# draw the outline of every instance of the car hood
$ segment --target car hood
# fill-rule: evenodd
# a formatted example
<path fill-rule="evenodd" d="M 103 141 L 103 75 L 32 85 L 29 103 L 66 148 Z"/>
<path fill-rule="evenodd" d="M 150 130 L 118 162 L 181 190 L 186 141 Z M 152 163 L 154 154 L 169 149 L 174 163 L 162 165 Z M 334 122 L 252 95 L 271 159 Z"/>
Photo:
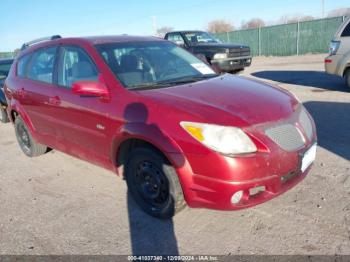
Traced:
<path fill-rule="evenodd" d="M 166 105 L 165 109 L 170 114 L 172 110 L 170 108 L 176 109 L 184 113 L 183 116 L 188 118 L 190 114 L 195 119 L 181 119 L 184 121 L 201 121 L 224 125 L 232 125 L 240 127 L 244 127 L 287 118 L 294 112 L 298 104 L 298 102 L 289 92 L 262 82 L 252 80 L 242 77 L 234 76 L 227 74 L 218 77 L 186 85 L 157 89 L 138 91 L 140 95 L 147 97 L 158 104 Z"/>
<path fill-rule="evenodd" d="M 190 44 L 194 47 L 203 48 L 211 48 L 224 49 L 228 49 L 245 48 L 249 48 L 249 47 L 245 45 L 237 44 L 229 43 L 231 44 L 223 43 L 194 43 Z"/>

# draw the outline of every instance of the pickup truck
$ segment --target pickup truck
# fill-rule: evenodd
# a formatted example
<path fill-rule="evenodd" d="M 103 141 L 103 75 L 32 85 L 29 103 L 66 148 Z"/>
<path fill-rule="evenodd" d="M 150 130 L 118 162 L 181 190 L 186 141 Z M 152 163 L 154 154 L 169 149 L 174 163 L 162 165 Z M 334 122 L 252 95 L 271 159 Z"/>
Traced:
<path fill-rule="evenodd" d="M 232 44 L 222 43 L 206 32 L 202 31 L 176 31 L 172 32 L 169 32 L 165 34 L 164 38 L 186 49 L 198 57 L 212 65 L 217 71 L 224 72 L 235 73 L 242 70 L 246 67 L 251 65 L 252 59 L 249 46 L 237 44 Z"/>

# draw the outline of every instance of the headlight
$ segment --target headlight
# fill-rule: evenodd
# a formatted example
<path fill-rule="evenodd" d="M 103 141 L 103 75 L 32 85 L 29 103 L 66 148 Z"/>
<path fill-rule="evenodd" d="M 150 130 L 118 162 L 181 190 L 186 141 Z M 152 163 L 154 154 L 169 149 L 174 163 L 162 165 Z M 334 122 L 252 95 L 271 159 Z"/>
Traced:
<path fill-rule="evenodd" d="M 338 50 L 340 45 L 340 41 L 331 41 L 329 51 L 330 55 L 334 55 L 336 54 Z"/>
<path fill-rule="evenodd" d="M 223 59 L 227 58 L 227 53 L 218 53 L 214 55 L 213 59 Z"/>
<path fill-rule="evenodd" d="M 199 123 L 187 122 L 181 122 L 180 124 L 190 135 L 203 144 L 209 148 L 220 153 L 225 154 L 240 154 L 256 152 L 257 150 L 255 145 L 242 129 L 235 127 L 222 126 L 216 125 Z"/>

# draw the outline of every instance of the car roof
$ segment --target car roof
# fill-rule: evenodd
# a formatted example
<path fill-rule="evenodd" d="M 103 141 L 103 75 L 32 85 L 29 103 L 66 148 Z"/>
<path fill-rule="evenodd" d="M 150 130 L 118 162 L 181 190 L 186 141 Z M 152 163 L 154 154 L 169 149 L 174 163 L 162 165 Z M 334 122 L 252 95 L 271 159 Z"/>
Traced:
<path fill-rule="evenodd" d="M 161 40 L 161 39 L 156 37 L 150 36 L 139 36 L 127 35 L 123 34 L 125 35 L 121 35 L 101 36 L 91 36 L 85 37 L 71 38 L 72 39 L 79 39 L 84 40 L 88 42 L 93 45 L 109 43 L 131 42 L 137 42 L 150 41 Z M 63 38 L 61 39 L 65 39 L 65 38 Z"/>
<path fill-rule="evenodd" d="M 149 36 L 135 36 L 123 34 L 123 35 L 99 36 L 74 37 L 64 38 L 56 38 L 50 41 L 50 39 L 38 42 L 26 47 L 24 50 L 22 50 L 19 56 L 20 57 L 37 49 L 54 45 L 61 44 L 74 44 L 78 45 L 82 44 L 97 45 L 102 44 L 130 42 L 134 42 L 157 41 L 165 41 L 165 40 L 157 37 Z"/>

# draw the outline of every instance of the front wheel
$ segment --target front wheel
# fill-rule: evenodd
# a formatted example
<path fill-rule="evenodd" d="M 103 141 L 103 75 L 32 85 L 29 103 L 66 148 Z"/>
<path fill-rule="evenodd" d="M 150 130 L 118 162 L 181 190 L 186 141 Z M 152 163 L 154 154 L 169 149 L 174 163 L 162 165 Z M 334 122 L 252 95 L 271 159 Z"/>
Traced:
<path fill-rule="evenodd" d="M 2 106 L 0 103 L 0 122 L 5 123 L 9 122 L 9 119 L 6 111 Z"/>
<path fill-rule="evenodd" d="M 31 157 L 35 157 L 43 154 L 47 152 L 47 147 L 44 145 L 38 144 L 32 137 L 26 125 L 23 120 L 20 116 L 17 116 L 14 124 L 16 136 L 18 143 L 20 147 L 26 156 Z"/>
<path fill-rule="evenodd" d="M 137 204 L 147 213 L 158 218 L 168 219 L 175 215 L 175 213 L 182 209 L 185 205 L 182 189 L 175 170 L 165 158 L 162 154 L 151 148 L 135 148 L 130 154 L 128 158 L 125 170 L 125 175 L 128 188 Z"/>

